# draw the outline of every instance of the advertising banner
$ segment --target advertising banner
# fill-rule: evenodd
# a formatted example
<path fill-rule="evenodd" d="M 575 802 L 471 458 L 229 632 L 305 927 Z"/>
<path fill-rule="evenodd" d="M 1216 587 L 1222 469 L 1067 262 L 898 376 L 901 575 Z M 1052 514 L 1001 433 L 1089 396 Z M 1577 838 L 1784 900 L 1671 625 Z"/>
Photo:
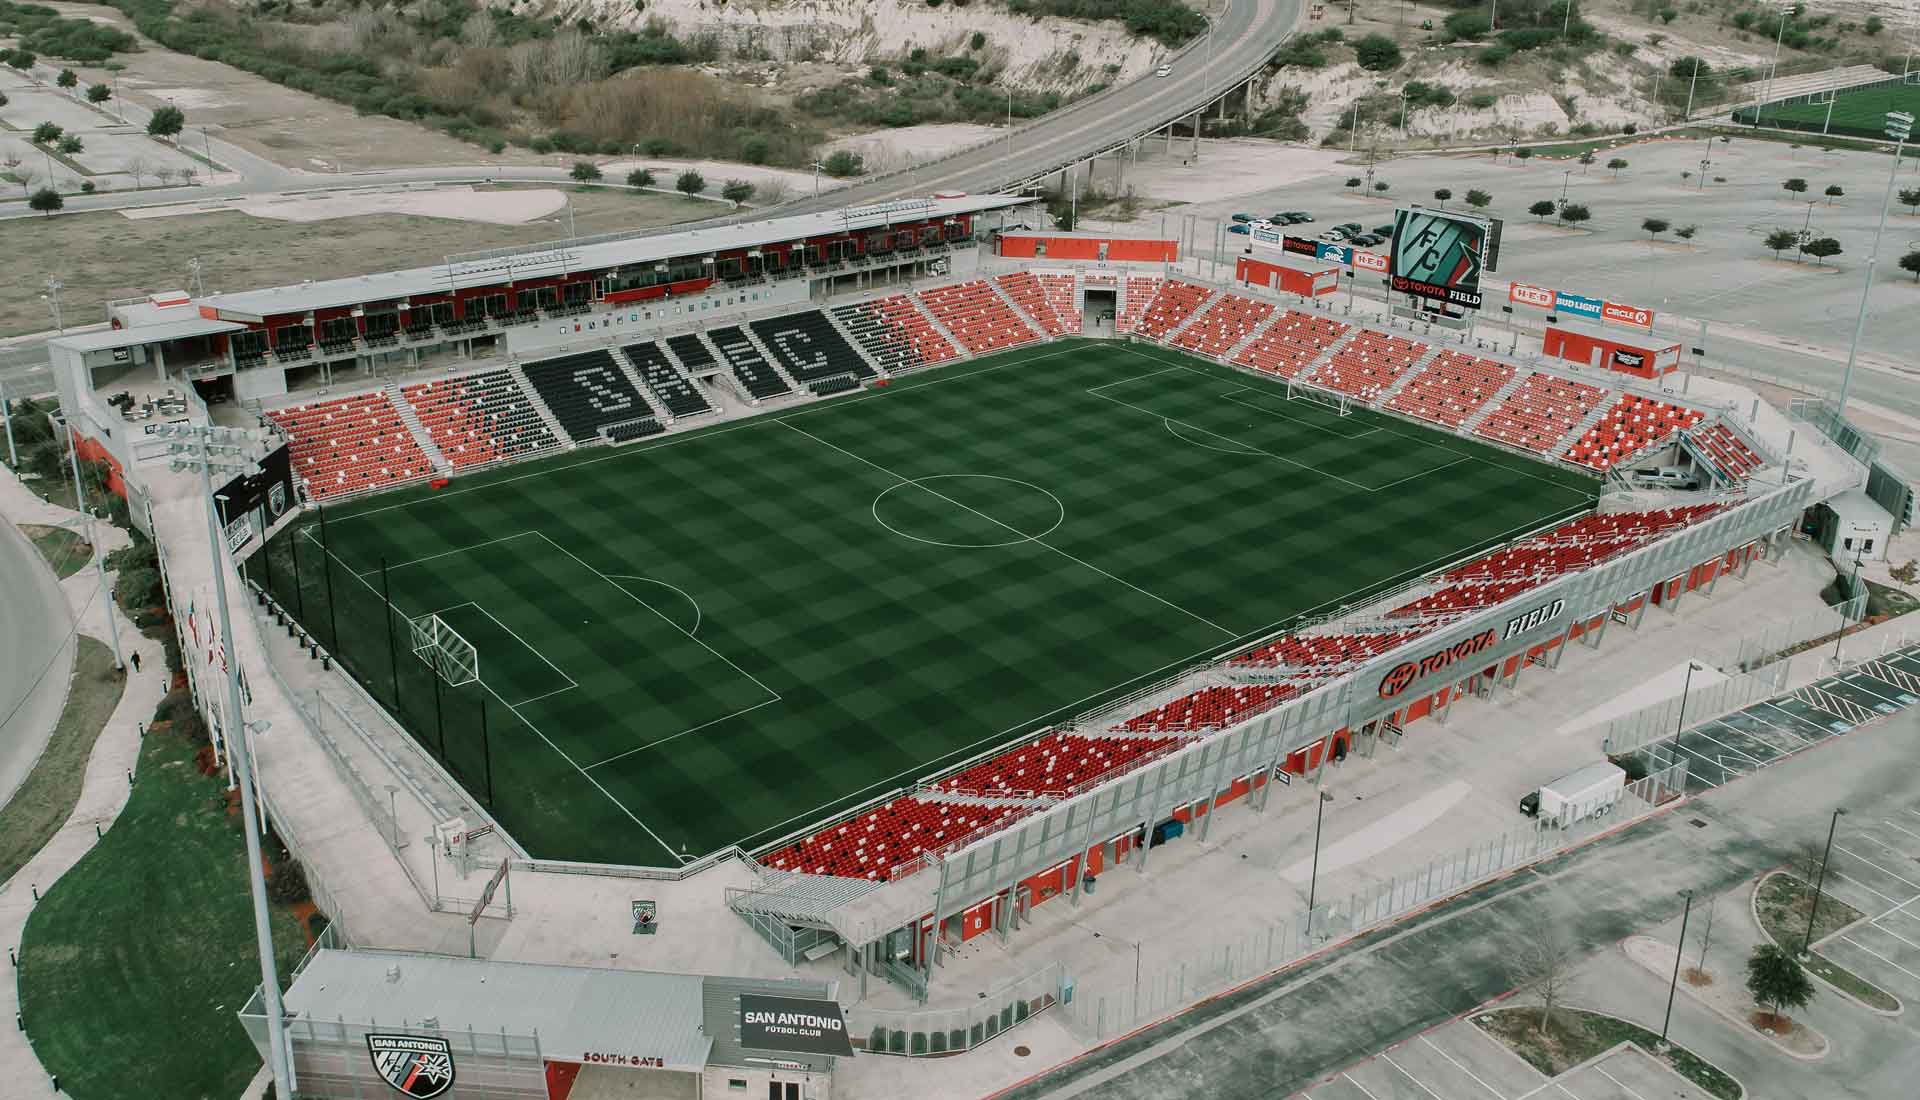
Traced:
<path fill-rule="evenodd" d="M 1256 225 L 1251 230 L 1252 239 L 1256 242 L 1264 244 L 1277 244 L 1281 243 L 1282 235 L 1270 225 Z"/>
<path fill-rule="evenodd" d="M 1602 316 L 1604 320 L 1631 325 L 1650 330 L 1652 325 L 1653 312 L 1644 308 L 1607 301 L 1602 305 Z"/>
<path fill-rule="evenodd" d="M 1362 251 L 1356 253 L 1354 259 L 1354 265 L 1360 269 L 1384 273 L 1389 270 L 1389 256 Z"/>
<path fill-rule="evenodd" d="M 1348 246 L 1324 242 L 1320 242 L 1317 258 L 1330 261 L 1345 266 L 1350 265 L 1353 249 Z"/>
<path fill-rule="evenodd" d="M 1283 249 L 1288 252 L 1315 258 L 1319 256 L 1318 242 L 1308 239 L 1287 236 L 1283 240 Z"/>
<path fill-rule="evenodd" d="M 1551 311 L 1555 302 L 1555 292 L 1532 285 L 1515 283 L 1510 285 L 1509 296 L 1511 302 Z"/>
<path fill-rule="evenodd" d="M 842 1009 L 836 1001 L 773 997 L 742 993 L 739 1044 L 746 1048 L 822 1055 L 851 1056 L 853 1052 Z"/>
<path fill-rule="evenodd" d="M 1601 299 L 1555 291 L 1555 300 L 1554 307 L 1557 312 L 1597 319 L 1601 318 L 1604 304 Z"/>

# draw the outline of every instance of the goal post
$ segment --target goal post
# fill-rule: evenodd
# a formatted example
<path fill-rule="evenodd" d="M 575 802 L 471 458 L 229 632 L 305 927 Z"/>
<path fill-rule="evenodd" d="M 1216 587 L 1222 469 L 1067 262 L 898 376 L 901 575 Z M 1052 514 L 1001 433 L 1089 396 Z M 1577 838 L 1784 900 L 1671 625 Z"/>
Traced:
<path fill-rule="evenodd" d="M 413 653 L 422 661 L 435 669 L 448 686 L 456 687 L 478 681 L 478 658 L 476 649 L 435 612 L 410 620 Z"/>
<path fill-rule="evenodd" d="M 1289 379 L 1287 385 L 1287 400 L 1302 400 L 1319 405 L 1342 417 L 1350 415 L 1351 411 L 1350 401 L 1346 395 L 1320 389 Z"/>

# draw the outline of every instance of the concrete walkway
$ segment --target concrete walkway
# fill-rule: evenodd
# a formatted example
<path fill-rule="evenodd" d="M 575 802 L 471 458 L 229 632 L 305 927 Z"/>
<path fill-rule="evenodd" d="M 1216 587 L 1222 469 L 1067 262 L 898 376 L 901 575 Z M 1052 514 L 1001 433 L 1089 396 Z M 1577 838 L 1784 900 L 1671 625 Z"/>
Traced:
<path fill-rule="evenodd" d="M 50 842 L 15 877 L 0 886 L 0 942 L 16 952 L 34 903 L 34 890 L 46 891 L 96 844 L 95 826 L 110 827 L 129 795 L 128 776 L 138 762 L 141 727 L 165 693 L 166 673 L 162 647 L 138 634 L 123 615 L 113 616 L 123 654 L 139 653 L 144 671 L 129 678 L 122 697 L 99 737 L 87 765 L 82 791 L 73 813 Z M 42 1100 L 56 1096 L 52 1084 L 38 1061 L 27 1034 L 11 1026 L 0 1030 L 0 1076 L 8 1100 Z M 11 522 L 66 524 L 80 521 L 78 514 L 48 505 L 24 489 L 10 473 L 0 473 L 0 516 Z M 71 577 L 60 586 L 83 634 L 107 642 L 106 618 L 91 569 Z M 18 970 L 9 968 L 12 979 L 0 984 L 0 1013 L 10 1017 L 19 1010 Z M 98 524 L 104 546 L 125 545 L 127 534 Z"/>

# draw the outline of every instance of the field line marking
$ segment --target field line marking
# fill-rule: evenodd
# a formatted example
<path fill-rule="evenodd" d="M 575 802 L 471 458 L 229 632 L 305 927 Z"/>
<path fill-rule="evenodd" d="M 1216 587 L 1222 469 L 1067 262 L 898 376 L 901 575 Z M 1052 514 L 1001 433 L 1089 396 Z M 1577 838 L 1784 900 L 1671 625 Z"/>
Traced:
<path fill-rule="evenodd" d="M 1169 417 L 1150 409 L 1105 394 L 1089 394 L 1099 399 L 1157 418 L 1179 424 L 1196 432 L 1244 447 L 1253 446 L 1242 441 L 1174 417 Z M 1371 493 L 1377 491 L 1371 487 L 1288 457 L 1260 448 L 1253 448 L 1257 453 L 1301 470 L 1343 483 L 1363 492 Z"/>
<path fill-rule="evenodd" d="M 626 589 L 542 532 L 537 532 L 550 545 L 599 577 L 608 584 L 660 619 L 752 682 L 776 701 L 782 699 L 781 695 L 731 660 L 650 606 Z"/>
<path fill-rule="evenodd" d="M 449 556 L 468 552 L 538 532 L 528 530 L 470 545 L 387 566 L 389 571 L 399 569 Z M 371 569 L 359 575 L 363 577 L 376 573 L 379 569 Z"/>
<path fill-rule="evenodd" d="M 543 742 L 658 844 L 669 859 L 679 861 L 681 856 L 629 808 L 583 769 L 572 757 L 541 730 L 538 725 L 520 711 L 518 705 L 509 702 L 482 677 L 476 680 L 484 690 L 523 721 Z M 401 720 L 393 715 L 376 697 L 374 702 L 403 735 L 412 739 Z M 380 594 L 366 579 L 353 571 L 344 561 L 339 561 L 349 574 L 355 576 L 375 595 Z M 314 540 L 326 555 L 341 560 L 323 544 Z M 311 527 L 302 531 L 311 538 Z"/>
<path fill-rule="evenodd" d="M 1424 1043 L 1448 1062 L 1459 1069 L 1492 1095 L 1498 1100 L 1505 1100 L 1504 1095 L 1447 1053 L 1441 1048 L 1432 1042 L 1430 1038 L 1423 1034 L 1421 1038 Z"/>
<path fill-rule="evenodd" d="M 579 687 L 578 683 L 549 659 L 538 648 L 533 646 L 509 626 L 495 616 L 478 602 L 469 600 L 469 604 L 515 638 L 522 646 L 534 654 L 564 679 L 568 680 L 568 688 Z"/>
<path fill-rule="evenodd" d="M 615 575 L 609 574 L 607 578 L 617 580 L 634 580 L 670 588 L 682 596 L 688 603 L 692 605 L 696 613 L 694 625 L 687 633 L 695 635 L 703 619 L 703 610 L 700 604 L 683 589 L 676 585 L 648 577 L 633 575 Z"/>
<path fill-rule="evenodd" d="M 1431 467 L 1378 487 L 1373 492 L 1381 492 L 1394 488 L 1407 482 L 1428 476 L 1467 462 L 1475 461 L 1474 456 L 1464 455 L 1454 461 L 1441 466 Z"/>
<path fill-rule="evenodd" d="M 786 424 L 789 429 L 860 462 L 903 483 L 912 485 L 1019 537 L 1024 541 L 1030 541 L 1156 601 L 1167 607 L 1233 638 L 1240 637 L 1238 633 L 1135 585 L 1038 538 L 1029 538 L 1026 533 L 906 477 L 791 424 Z"/>
<path fill-rule="evenodd" d="M 531 697 L 509 705 L 514 708 L 528 705 L 577 688 L 578 684 L 572 684 L 535 696 Z"/>
<path fill-rule="evenodd" d="M 502 485 L 647 453 L 698 438 L 705 438 L 758 427 L 834 408 L 841 408 L 884 397 L 899 397 L 938 385 L 959 381 L 1042 360 L 1086 350 L 1082 345 L 1077 344 L 1042 354 L 1030 355 L 959 373 L 947 374 L 897 390 L 874 391 L 857 395 L 846 395 L 777 413 L 744 417 L 731 424 L 700 427 L 651 444 L 620 447 L 600 456 L 537 470 L 467 488 L 453 488 L 409 501 L 349 513 L 337 522 L 347 522 L 388 511 L 405 509 L 428 503 L 441 502 L 466 494 L 485 491 Z M 978 360 L 964 360 L 952 366 L 977 364 Z M 1016 355 L 1016 350 L 1001 354 Z"/>
<path fill-rule="evenodd" d="M 723 715 L 672 734 L 623 751 L 586 765 L 584 770 L 590 770 L 664 744 L 721 722 L 727 721 L 763 707 L 781 701 L 779 698 L 770 698 L 726 715 Z"/>
<path fill-rule="evenodd" d="M 1222 399 L 1260 413 L 1308 428 L 1325 432 L 1342 439 L 1357 439 L 1387 430 L 1384 426 L 1378 425 L 1365 431 L 1356 433 L 1341 433 L 1326 425 L 1318 424 L 1306 419 L 1292 416 L 1282 411 L 1237 398 L 1237 394 L 1267 392 L 1246 386 L 1240 386 L 1220 394 Z"/>
<path fill-rule="evenodd" d="M 1095 386 L 1086 388 L 1086 392 L 1095 393 L 1100 390 L 1141 380 L 1184 369 L 1182 365 L 1173 365 L 1157 370 L 1112 381 Z"/>
<path fill-rule="evenodd" d="M 1441 1100 L 1438 1094 L 1434 1092 L 1419 1079 L 1406 1070 L 1396 1061 L 1392 1059 L 1389 1053 L 1383 1050 L 1377 1055 L 1428 1095 L 1436 1100 Z"/>
<path fill-rule="evenodd" d="M 1182 436 L 1173 426 L 1177 422 L 1163 417 L 1162 422 L 1169 434 L 1187 444 L 1220 453 L 1250 457 L 1262 456 L 1266 453 L 1258 450 L 1237 450 L 1221 447 Z"/>

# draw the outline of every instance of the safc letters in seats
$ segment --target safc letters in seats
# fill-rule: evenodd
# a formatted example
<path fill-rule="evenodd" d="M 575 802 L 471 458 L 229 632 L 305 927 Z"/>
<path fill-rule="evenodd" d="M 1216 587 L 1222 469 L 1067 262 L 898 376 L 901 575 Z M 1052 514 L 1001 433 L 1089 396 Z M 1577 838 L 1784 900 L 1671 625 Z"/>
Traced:
<path fill-rule="evenodd" d="M 448 1040 L 406 1035 L 368 1034 L 367 1041 L 370 1056 L 377 1073 L 396 1091 L 419 1100 L 439 1096 L 450 1088 L 454 1081 L 454 1066 Z"/>

